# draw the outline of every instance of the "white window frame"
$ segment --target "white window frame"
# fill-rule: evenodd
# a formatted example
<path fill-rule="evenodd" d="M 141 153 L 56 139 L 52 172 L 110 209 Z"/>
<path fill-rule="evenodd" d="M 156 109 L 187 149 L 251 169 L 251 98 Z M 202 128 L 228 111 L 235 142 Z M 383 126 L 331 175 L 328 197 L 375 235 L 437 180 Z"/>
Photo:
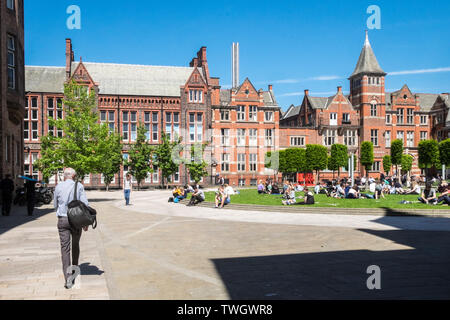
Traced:
<path fill-rule="evenodd" d="M 221 171 L 224 172 L 229 172 L 230 168 L 230 154 L 228 153 L 222 153 L 221 156 Z"/>
<path fill-rule="evenodd" d="M 407 147 L 414 147 L 414 133 L 416 132 L 412 131 L 407 131 Z"/>
<path fill-rule="evenodd" d="M 245 105 L 239 105 L 236 107 L 237 117 L 237 121 L 245 121 Z"/>
<path fill-rule="evenodd" d="M 273 146 L 274 142 L 274 133 L 273 129 L 265 129 L 265 146 Z"/>
<path fill-rule="evenodd" d="M 8 34 L 7 37 L 7 66 L 8 70 L 7 75 L 7 83 L 8 89 L 16 90 L 16 38 L 13 36 Z M 11 80 L 10 77 L 10 71 L 11 73 Z"/>
<path fill-rule="evenodd" d="M 237 156 L 238 157 L 237 162 L 237 171 L 240 172 L 245 172 L 246 170 L 246 153 L 238 153 Z"/>
<path fill-rule="evenodd" d="M 305 137 L 303 136 L 290 136 L 290 146 L 305 146 Z"/>
<path fill-rule="evenodd" d="M 389 131 L 385 131 L 385 146 L 386 148 L 390 148 L 391 146 L 391 131 L 387 130 Z"/>
<path fill-rule="evenodd" d="M 253 105 L 250 105 L 249 108 L 249 121 L 256 122 L 257 120 L 257 114 L 258 110 L 257 106 Z"/>
<path fill-rule="evenodd" d="M 274 115 L 273 111 L 265 111 L 264 114 L 264 121 L 267 122 L 274 122 Z"/>
<path fill-rule="evenodd" d="M 246 130 L 241 128 L 238 128 L 237 131 L 237 145 L 240 146 L 245 146 L 246 144 Z"/>
<path fill-rule="evenodd" d="M 257 146 L 258 144 L 258 129 L 252 128 L 250 129 L 249 130 L 249 146 Z"/>
<path fill-rule="evenodd" d="M 379 144 L 379 130 L 377 129 L 371 129 L 371 141 L 373 145 L 374 146 L 378 146 Z"/>

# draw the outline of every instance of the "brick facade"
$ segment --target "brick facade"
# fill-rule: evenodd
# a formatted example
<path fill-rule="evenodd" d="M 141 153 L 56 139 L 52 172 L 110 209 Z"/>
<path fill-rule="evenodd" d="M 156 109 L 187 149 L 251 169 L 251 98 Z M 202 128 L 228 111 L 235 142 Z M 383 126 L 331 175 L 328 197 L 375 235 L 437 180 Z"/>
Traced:
<path fill-rule="evenodd" d="M 377 178 L 382 170 L 382 157 L 390 152 L 390 143 L 398 137 L 404 140 L 405 152 L 414 156 L 412 174 L 420 174 L 417 164 L 417 145 L 421 139 L 445 139 L 450 135 L 449 94 L 434 94 L 412 93 L 406 85 L 396 92 L 385 93 L 385 73 L 380 68 L 367 38 L 354 72 L 349 78 L 350 94 L 344 94 L 341 86 L 331 97 L 313 97 L 307 89 L 300 105 L 291 107 L 283 114 L 277 104 L 271 84 L 266 90 L 256 89 L 247 77 L 238 88 L 221 89 L 219 78 L 210 77 L 205 47 L 201 48 L 190 62 L 188 67 L 165 67 L 107 64 L 74 61 L 71 39 L 66 39 L 66 67 L 27 67 L 27 106 L 24 124 L 25 144 L 29 151 L 25 158 L 25 172 L 42 178 L 33 166 L 33 160 L 38 157 L 40 146 L 39 136 L 49 133 L 48 117 L 64 117 L 63 112 L 58 107 L 58 103 L 63 97 L 63 83 L 71 79 L 83 84 L 96 92 L 100 121 L 107 123 L 124 137 L 124 157 L 136 136 L 138 122 L 148 127 L 148 144 L 160 144 L 161 132 L 180 135 L 187 155 L 193 143 L 208 143 L 205 152 L 209 174 L 200 184 L 213 184 L 217 176 L 221 176 L 232 185 L 255 185 L 258 180 L 274 176 L 274 172 L 264 167 L 265 152 L 292 147 L 304 147 L 308 144 L 320 144 L 330 147 L 335 143 L 345 144 L 358 159 L 361 141 L 373 141 L 374 147 L 375 164 L 368 174 Z M 181 184 L 192 183 L 187 168 L 181 164 L 179 170 L 171 179 L 171 184 Z M 91 175 L 84 180 L 87 187 L 102 187 L 103 183 L 100 175 Z M 161 184 L 161 177 L 158 170 L 145 180 L 144 186 L 156 186 Z M 121 187 L 121 179 L 126 171 L 125 166 L 117 176 L 111 187 Z M 365 174 L 358 161 L 355 172 L 356 176 Z M 333 178 L 333 173 L 326 171 L 321 173 L 321 178 Z M 50 183 L 56 183 L 57 179 L 53 178 Z"/>
<path fill-rule="evenodd" d="M 0 102 L 0 177 L 8 173 L 18 182 L 17 175 L 23 173 L 23 151 L 22 120 L 24 116 L 24 91 L 25 87 L 24 76 L 24 23 L 23 0 L 10 1 L 0 1 Z"/>

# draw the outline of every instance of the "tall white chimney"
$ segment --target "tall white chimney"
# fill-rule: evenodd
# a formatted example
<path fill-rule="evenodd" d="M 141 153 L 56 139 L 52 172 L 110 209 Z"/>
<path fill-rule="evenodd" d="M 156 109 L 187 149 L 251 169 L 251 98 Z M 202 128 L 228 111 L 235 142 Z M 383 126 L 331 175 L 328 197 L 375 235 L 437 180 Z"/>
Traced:
<path fill-rule="evenodd" d="M 235 88 L 239 86 L 239 43 L 234 43 L 233 41 L 232 46 L 232 87 Z"/>

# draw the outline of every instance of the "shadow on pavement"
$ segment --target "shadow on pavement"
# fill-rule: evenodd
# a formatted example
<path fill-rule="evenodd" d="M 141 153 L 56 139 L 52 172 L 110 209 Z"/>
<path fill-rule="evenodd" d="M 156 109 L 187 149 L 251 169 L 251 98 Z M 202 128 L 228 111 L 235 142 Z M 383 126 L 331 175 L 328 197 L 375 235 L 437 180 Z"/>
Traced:
<path fill-rule="evenodd" d="M 4 216 L 0 215 L 0 235 L 14 228 L 32 221 L 40 218 L 41 217 L 50 213 L 54 213 L 56 211 L 52 208 L 46 208 L 41 206 L 35 207 L 32 216 L 28 216 L 27 211 L 27 206 L 13 206 L 11 210 L 10 216 Z M 55 219 L 55 227 L 56 225 L 56 217 Z"/>
<path fill-rule="evenodd" d="M 98 267 L 94 265 L 90 265 L 90 263 L 83 263 L 79 265 L 81 273 L 81 275 L 100 275 L 104 273 L 104 271 L 99 269 L 98 268 Z"/>
<path fill-rule="evenodd" d="M 231 299 L 450 299 L 450 229 L 443 231 L 419 230 L 375 230 L 359 229 L 362 231 L 407 247 L 403 249 L 381 251 L 361 250 L 354 250 L 306 253 L 282 255 L 229 258 L 217 259 L 212 260 L 218 273 L 221 277 Z M 448 226 L 450 219 L 446 218 L 398 217 L 382 217 L 374 221 L 384 224 L 402 228 L 406 221 L 402 223 L 400 219 L 414 220 L 429 219 Z M 369 276 L 366 269 L 371 265 L 378 265 L 381 271 L 381 290 L 369 290 L 366 283 Z"/>

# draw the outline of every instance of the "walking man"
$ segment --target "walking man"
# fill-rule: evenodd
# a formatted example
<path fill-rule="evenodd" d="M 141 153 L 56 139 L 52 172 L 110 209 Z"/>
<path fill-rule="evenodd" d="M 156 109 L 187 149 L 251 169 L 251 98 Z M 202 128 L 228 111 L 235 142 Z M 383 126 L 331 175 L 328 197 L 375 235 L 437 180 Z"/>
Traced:
<path fill-rule="evenodd" d="M 2 215 L 7 216 L 11 215 L 10 214 L 11 208 L 11 204 L 13 199 L 14 183 L 11 179 L 9 174 L 6 174 L 4 179 L 0 181 L 0 187 L 2 194 Z"/>
<path fill-rule="evenodd" d="M 82 231 L 81 229 L 74 229 L 70 224 L 67 216 L 68 204 L 74 199 L 74 181 L 76 174 L 75 170 L 71 168 L 66 168 L 64 171 L 64 181 L 56 186 L 54 197 L 54 205 L 58 219 L 58 224 L 57 224 L 60 240 L 63 272 L 65 279 L 65 288 L 68 289 L 74 285 L 73 281 L 69 283 L 67 282 L 68 278 L 72 273 L 69 269 L 70 265 L 78 266 L 79 255 L 80 253 L 79 242 L 81 237 Z M 82 183 L 77 183 L 77 195 L 78 199 L 87 205 L 89 205 Z M 87 231 L 89 227 L 86 227 L 82 230 Z M 72 253 L 72 264 L 70 255 Z M 72 243 L 72 252 L 70 246 Z"/>

